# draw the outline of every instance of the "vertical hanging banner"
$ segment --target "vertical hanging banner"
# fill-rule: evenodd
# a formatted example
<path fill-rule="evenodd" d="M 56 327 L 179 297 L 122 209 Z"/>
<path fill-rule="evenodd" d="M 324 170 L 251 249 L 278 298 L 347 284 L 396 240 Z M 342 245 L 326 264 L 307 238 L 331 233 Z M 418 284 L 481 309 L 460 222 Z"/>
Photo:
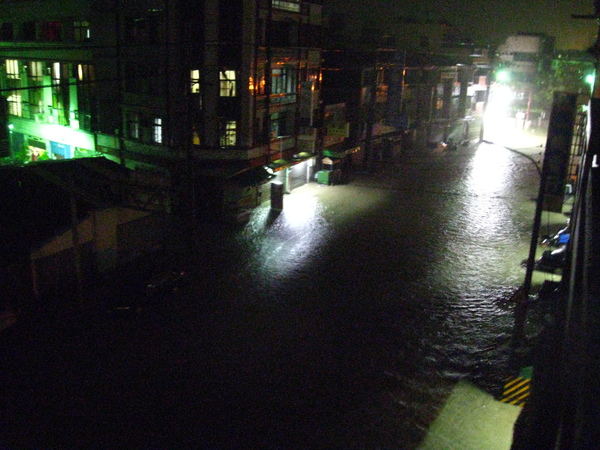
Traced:
<path fill-rule="evenodd" d="M 551 114 L 543 163 L 542 173 L 543 199 L 542 208 L 546 211 L 562 213 L 571 147 L 575 122 L 577 94 L 558 92 L 554 92 L 553 105 Z"/>

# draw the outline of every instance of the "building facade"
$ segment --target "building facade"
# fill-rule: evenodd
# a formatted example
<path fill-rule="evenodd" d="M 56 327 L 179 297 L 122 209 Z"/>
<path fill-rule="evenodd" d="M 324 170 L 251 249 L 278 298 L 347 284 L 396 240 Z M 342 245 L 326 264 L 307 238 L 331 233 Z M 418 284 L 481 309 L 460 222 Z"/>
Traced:
<path fill-rule="evenodd" d="M 231 209 L 260 203 L 260 183 L 276 175 L 291 189 L 290 175 L 292 166 L 311 160 L 319 148 L 320 45 L 322 1 L 240 0 L 203 0 L 193 6 L 183 0 L 127 1 L 38 2 L 3 2 L 0 14 L 0 90 L 6 101 L 9 142 L 4 161 L 20 163 L 101 155 L 131 169 L 131 189 L 153 209 L 207 215 L 221 213 L 226 202 Z"/>
<path fill-rule="evenodd" d="M 533 102 L 537 93 L 540 75 L 551 72 L 555 38 L 539 33 L 519 33 L 507 38 L 504 43 L 497 48 L 497 55 L 495 63 L 497 70 L 497 81 L 501 84 L 510 86 L 512 90 L 510 94 L 512 96 L 509 114 L 525 125 L 532 120 L 538 120 L 539 114 L 533 110 L 534 106 Z"/>

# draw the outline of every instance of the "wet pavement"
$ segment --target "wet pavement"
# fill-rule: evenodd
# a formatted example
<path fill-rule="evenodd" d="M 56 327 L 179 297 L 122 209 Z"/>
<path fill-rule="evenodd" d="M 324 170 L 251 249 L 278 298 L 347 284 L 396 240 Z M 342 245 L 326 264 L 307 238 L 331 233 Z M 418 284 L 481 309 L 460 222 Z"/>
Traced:
<path fill-rule="evenodd" d="M 102 307 L 52 318 L 42 317 L 5 330 L 2 337 L 3 410 L 1 418 L 3 445 L 70 446 L 325 448 L 356 447 L 417 448 L 458 382 L 467 382 L 493 396 L 501 388 L 508 369 L 513 313 L 509 298 L 523 280 L 522 259 L 527 256 L 538 183 L 537 173 L 529 160 L 497 146 L 484 144 L 441 154 L 407 153 L 377 164 L 374 173 L 356 173 L 349 184 L 336 186 L 305 185 L 284 198 L 284 210 L 276 214 L 266 204 L 254 211 L 249 223 L 234 228 L 187 224 L 172 235 L 173 264 L 185 266 L 188 276 L 180 289 L 122 315 L 107 314 Z"/>

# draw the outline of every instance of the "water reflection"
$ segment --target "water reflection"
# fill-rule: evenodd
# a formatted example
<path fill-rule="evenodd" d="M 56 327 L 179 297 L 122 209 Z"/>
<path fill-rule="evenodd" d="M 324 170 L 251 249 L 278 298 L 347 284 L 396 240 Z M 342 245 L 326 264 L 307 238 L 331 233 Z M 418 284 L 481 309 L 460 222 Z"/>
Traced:
<path fill-rule="evenodd" d="M 488 144 L 480 144 L 470 163 L 470 173 L 468 181 L 470 191 L 476 194 L 493 194 L 499 191 L 505 191 L 507 187 L 507 182 L 510 177 L 509 173 L 511 157 L 509 152 L 497 146 Z"/>
<path fill-rule="evenodd" d="M 469 201 L 466 206 L 467 221 L 470 234 L 480 238 L 487 236 L 492 238 L 506 228 L 510 219 L 505 202 L 499 203 L 496 198 L 504 195 L 510 187 L 511 180 L 510 171 L 512 169 L 510 152 L 495 146 L 482 144 L 477 150 L 471 162 L 467 186 Z"/>
<path fill-rule="evenodd" d="M 324 216 L 324 207 L 315 196 L 299 192 L 286 196 L 284 200 L 284 209 L 280 211 L 272 210 L 268 204 L 264 205 L 253 212 L 252 221 L 246 226 L 244 237 L 246 244 L 252 243 L 255 248 L 250 267 L 259 268 L 263 274 L 268 273 L 280 276 L 287 276 L 296 271 L 300 270 L 318 247 L 322 245 L 328 234 L 328 228 Z"/>

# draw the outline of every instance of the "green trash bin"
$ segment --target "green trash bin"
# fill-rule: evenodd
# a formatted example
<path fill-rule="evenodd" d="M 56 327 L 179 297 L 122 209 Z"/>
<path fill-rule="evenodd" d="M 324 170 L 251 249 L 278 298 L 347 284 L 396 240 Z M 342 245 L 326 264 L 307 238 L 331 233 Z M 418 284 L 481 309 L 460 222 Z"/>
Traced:
<path fill-rule="evenodd" d="M 317 180 L 318 184 L 324 184 L 329 185 L 331 180 L 331 171 L 321 171 L 317 172 Z"/>

